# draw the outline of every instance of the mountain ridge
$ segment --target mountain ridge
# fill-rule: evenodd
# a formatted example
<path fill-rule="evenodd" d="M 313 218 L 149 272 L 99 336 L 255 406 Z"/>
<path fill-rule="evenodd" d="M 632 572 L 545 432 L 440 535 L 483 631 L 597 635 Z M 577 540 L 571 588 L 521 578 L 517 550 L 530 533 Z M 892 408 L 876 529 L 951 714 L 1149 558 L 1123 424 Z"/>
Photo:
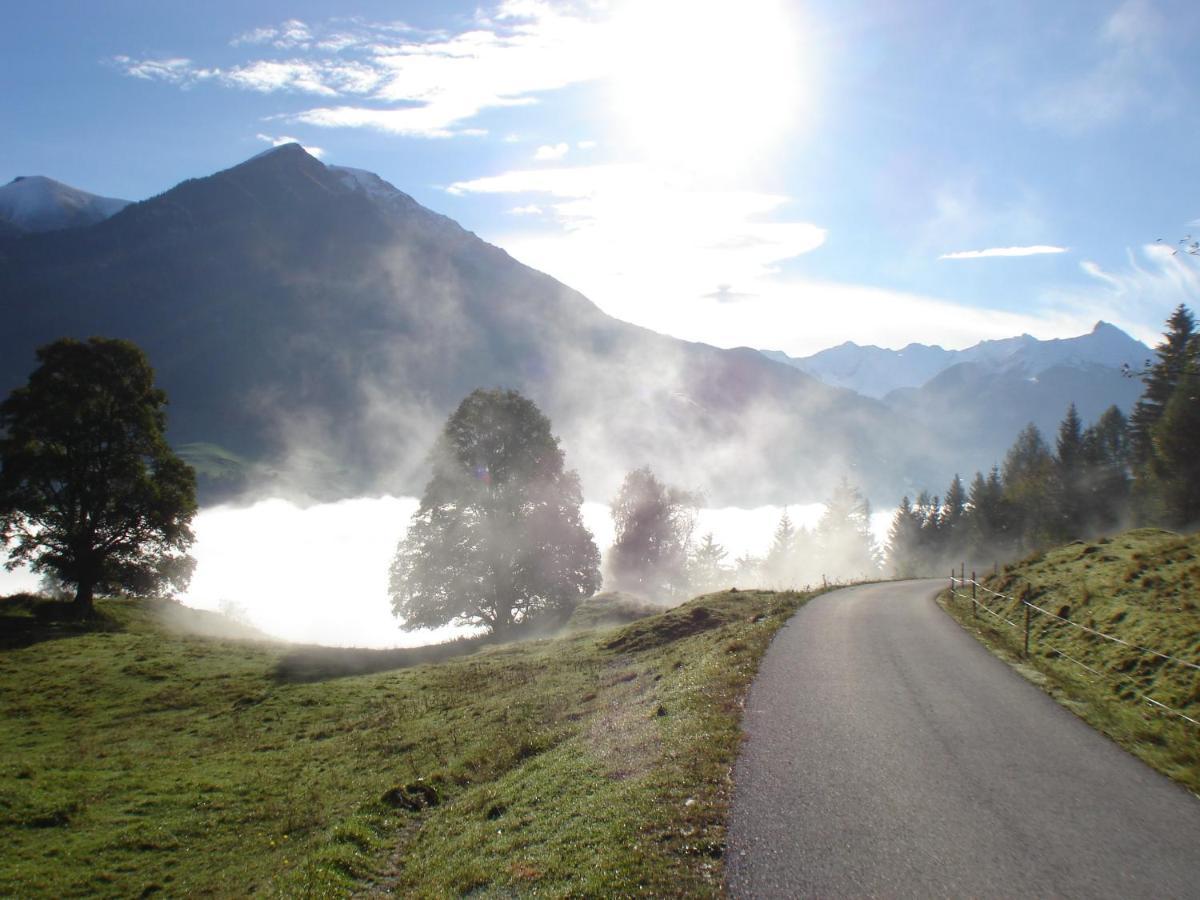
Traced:
<path fill-rule="evenodd" d="M 87 228 L 0 239 L 0 293 L 23 298 L 20 314 L 0 339 L 0 391 L 24 382 L 36 347 L 64 335 L 126 337 L 144 346 L 170 399 L 171 441 L 218 445 L 232 457 L 257 461 L 274 482 L 263 488 L 329 499 L 366 493 L 415 493 L 421 488 L 427 449 L 452 407 L 474 387 L 511 387 L 528 394 L 550 417 L 591 496 L 611 497 L 625 471 L 648 463 L 670 480 L 705 491 L 714 502 L 753 504 L 778 496 L 820 496 L 842 474 L 875 491 L 905 475 L 908 459 L 891 460 L 868 436 L 888 411 L 879 403 L 826 385 L 748 349 L 726 350 L 678 340 L 609 317 L 583 295 L 509 256 L 370 173 L 326 165 L 292 144 L 207 176 L 189 180 Z"/>
<path fill-rule="evenodd" d="M 851 389 L 866 396 L 884 399 L 895 390 L 920 387 L 952 366 L 964 363 L 977 364 L 996 371 L 1015 370 L 1034 377 L 1055 366 L 1100 364 L 1117 370 L 1126 365 L 1137 369 L 1151 354 L 1151 349 L 1115 326 L 1099 320 L 1090 332 L 1075 337 L 1040 340 L 1028 334 L 998 340 L 985 340 L 962 350 L 946 350 L 937 345 L 910 344 L 897 351 L 871 345 L 861 346 L 850 341 L 805 357 L 791 357 L 779 351 L 761 351 L 770 358 L 796 367 L 830 384 Z"/>

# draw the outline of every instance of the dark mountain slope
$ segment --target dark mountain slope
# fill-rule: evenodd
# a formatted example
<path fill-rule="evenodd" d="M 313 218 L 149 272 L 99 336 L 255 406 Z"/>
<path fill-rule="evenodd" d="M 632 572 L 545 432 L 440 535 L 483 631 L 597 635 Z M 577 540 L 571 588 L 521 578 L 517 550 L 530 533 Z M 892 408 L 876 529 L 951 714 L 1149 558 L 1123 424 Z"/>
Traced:
<path fill-rule="evenodd" d="M 941 465 L 899 439 L 906 427 L 879 403 L 833 388 L 749 350 L 726 351 L 668 338 L 609 318 L 580 294 L 518 262 L 369 174 L 326 166 L 291 144 L 206 178 L 194 179 L 88 228 L 0 241 L 0 291 L 10 324 L 0 339 L 0 389 L 7 391 L 28 376 L 36 346 L 64 335 L 126 336 L 145 347 L 171 399 L 171 432 L 174 443 L 211 442 L 268 467 L 288 487 L 324 497 L 420 489 L 423 459 L 437 428 L 460 398 L 477 386 L 516 387 L 549 413 L 589 496 L 609 497 L 626 469 L 649 462 L 670 480 L 705 490 L 715 503 L 821 497 L 843 471 L 881 498 L 911 478 L 940 477 Z"/>

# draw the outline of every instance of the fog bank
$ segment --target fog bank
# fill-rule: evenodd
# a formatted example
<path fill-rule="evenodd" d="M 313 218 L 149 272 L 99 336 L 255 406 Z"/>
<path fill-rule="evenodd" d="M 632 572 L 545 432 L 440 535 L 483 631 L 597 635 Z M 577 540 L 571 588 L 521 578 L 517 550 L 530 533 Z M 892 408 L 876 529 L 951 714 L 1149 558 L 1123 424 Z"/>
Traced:
<path fill-rule="evenodd" d="M 194 522 L 196 570 L 188 591 L 179 598 L 195 608 L 230 612 L 263 631 L 286 640 L 331 645 L 374 647 L 411 646 L 441 641 L 468 630 L 450 627 L 412 632 L 402 631 L 391 613 L 387 589 L 389 564 L 418 504 L 417 498 L 384 496 L 301 507 L 285 499 L 268 499 L 246 507 L 223 506 L 201 509 Z M 751 509 L 731 507 L 702 509 L 697 517 L 696 538 L 710 531 L 728 552 L 728 563 L 740 556 L 765 554 L 784 507 L 763 506 Z M 586 502 L 582 516 L 603 553 L 613 542 L 614 531 L 607 503 Z M 0 570 L 0 595 L 38 588 L 38 578 L 25 570 L 10 573 Z M 788 506 L 789 515 L 797 526 L 814 527 L 824 508 L 820 503 Z M 875 512 L 870 522 L 877 541 L 884 541 L 892 511 Z"/>

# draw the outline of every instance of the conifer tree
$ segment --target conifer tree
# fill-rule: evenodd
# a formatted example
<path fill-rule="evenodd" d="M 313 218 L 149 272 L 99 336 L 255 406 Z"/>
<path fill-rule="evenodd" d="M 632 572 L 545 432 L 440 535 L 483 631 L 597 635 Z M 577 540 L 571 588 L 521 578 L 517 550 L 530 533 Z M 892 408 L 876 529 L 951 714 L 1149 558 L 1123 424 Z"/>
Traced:
<path fill-rule="evenodd" d="M 1200 520 L 1200 375 L 1194 365 L 1184 374 L 1151 432 L 1153 445 L 1151 474 L 1157 484 L 1164 524 L 1175 529 L 1188 529 Z"/>
<path fill-rule="evenodd" d="M 774 534 L 772 543 L 765 561 L 765 575 L 770 585 L 778 587 L 784 587 L 794 582 L 795 558 L 795 544 L 796 530 L 786 508 L 782 512 Z"/>
<path fill-rule="evenodd" d="M 900 578 L 909 578 L 925 573 L 921 551 L 921 522 L 920 517 L 910 502 L 908 496 L 904 496 L 900 505 L 893 517 L 889 532 L 888 549 L 888 557 L 894 576 Z"/>
<path fill-rule="evenodd" d="M 876 550 L 870 530 L 870 503 L 843 477 L 826 503 L 826 508 L 816 528 L 815 539 L 824 576 L 838 579 L 871 577 L 879 572 Z"/>
<path fill-rule="evenodd" d="M 713 532 L 706 533 L 692 553 L 689 566 L 689 577 L 691 590 L 698 593 L 704 593 L 719 590 L 731 584 L 732 570 L 723 563 L 728 554 L 723 546 L 715 542 Z"/>
<path fill-rule="evenodd" d="M 1132 450 L 1135 464 L 1141 467 L 1149 462 L 1153 452 L 1152 431 L 1184 374 L 1196 358 L 1198 341 L 1194 316 L 1185 305 L 1180 304 L 1168 319 L 1164 339 L 1155 349 L 1157 358 L 1142 375 L 1145 387 L 1143 394 L 1134 408 L 1129 421 Z"/>
<path fill-rule="evenodd" d="M 1039 430 L 1032 422 L 1021 431 L 1006 456 L 1003 469 L 1003 492 L 1015 516 L 1021 549 L 1026 550 L 1054 542 L 1063 532 L 1055 514 L 1055 460 Z"/>
<path fill-rule="evenodd" d="M 1050 499 L 1055 503 L 1054 517 L 1057 523 L 1056 529 L 1064 538 L 1078 538 L 1087 530 L 1087 479 L 1084 432 L 1075 404 L 1071 403 L 1059 429 L 1056 444 L 1056 458 L 1054 492 Z"/>

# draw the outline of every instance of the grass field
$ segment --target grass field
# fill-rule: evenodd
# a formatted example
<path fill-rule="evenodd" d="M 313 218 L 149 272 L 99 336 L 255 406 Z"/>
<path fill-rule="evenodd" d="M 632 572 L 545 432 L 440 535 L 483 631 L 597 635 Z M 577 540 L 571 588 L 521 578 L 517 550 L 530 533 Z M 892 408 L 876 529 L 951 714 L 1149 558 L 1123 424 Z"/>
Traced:
<path fill-rule="evenodd" d="M 551 896 L 720 893 L 726 820 L 743 694 L 774 631 L 806 600 L 802 594 L 745 591 L 710 595 L 624 626 L 578 631 L 566 637 L 504 646 L 457 648 L 462 656 L 433 664 L 411 655 L 373 656 L 365 674 L 333 678 L 353 652 L 307 662 L 295 647 L 182 635 L 189 611 L 133 601 L 102 601 L 103 628 L 87 630 L 37 624 L 18 603 L 4 608 L 7 643 L 0 656 L 0 896 L 323 895 L 394 892 L 403 895 Z"/>
<path fill-rule="evenodd" d="M 1003 598 L 979 591 L 979 599 L 1014 625 L 982 612 L 973 617 L 970 602 L 943 596 L 943 604 L 966 628 L 1088 722 L 1167 775 L 1200 793 L 1200 727 L 1151 704 L 1151 699 L 1200 722 L 1200 671 L 1138 648 L 1154 650 L 1200 666 L 1200 535 L 1183 536 L 1154 529 L 1142 529 L 1091 542 L 1078 542 L 1025 559 L 980 582 Z M 1023 658 L 1024 610 L 1023 599 L 1073 624 L 1034 611 L 1030 618 L 1030 657 Z M 1124 644 L 1102 638 L 1076 625 L 1120 638 Z"/>

